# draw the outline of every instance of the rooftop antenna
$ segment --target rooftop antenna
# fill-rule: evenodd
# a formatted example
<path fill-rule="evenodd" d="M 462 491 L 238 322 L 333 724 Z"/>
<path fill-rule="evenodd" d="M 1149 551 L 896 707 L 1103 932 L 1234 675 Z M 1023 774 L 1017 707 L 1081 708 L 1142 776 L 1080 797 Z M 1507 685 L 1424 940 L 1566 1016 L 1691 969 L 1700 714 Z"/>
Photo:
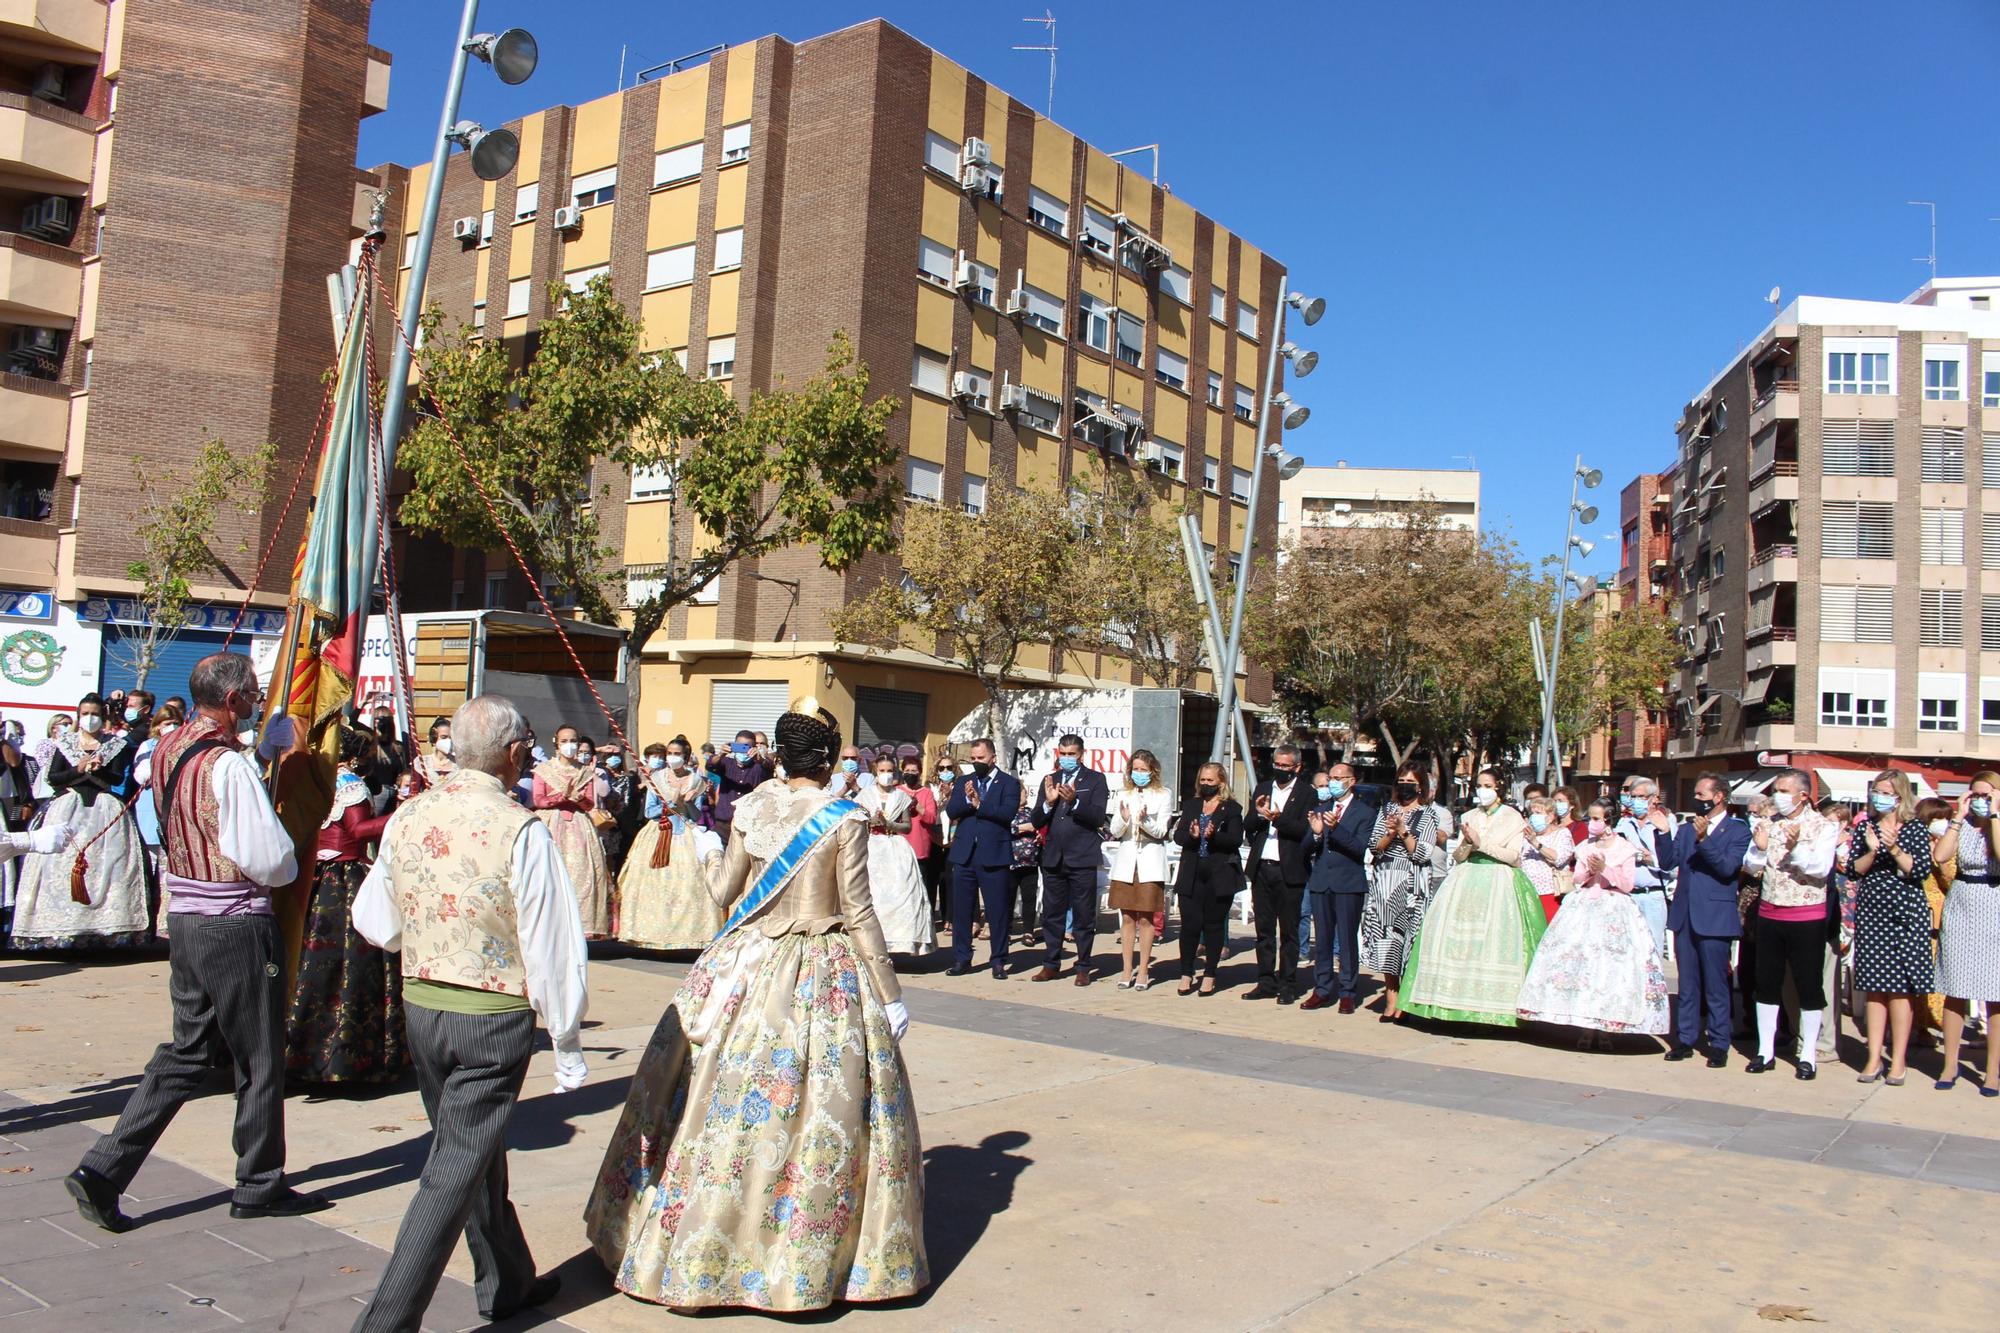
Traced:
<path fill-rule="evenodd" d="M 1781 307 L 1781 287 L 1775 284 L 1767 294 L 1765 299 L 1773 308 L 1775 317 Z"/>
<path fill-rule="evenodd" d="M 1934 201 L 1907 201 L 1909 206 L 1919 206 L 1928 208 L 1930 213 L 1930 244 L 1928 256 L 1916 258 L 1911 262 L 1928 263 L 1932 281 L 1935 282 L 1937 270 L 1936 239 L 1936 206 Z"/>
<path fill-rule="evenodd" d="M 1057 65 L 1057 47 L 1055 39 L 1056 19 L 1051 10 L 1045 10 L 1044 16 L 1024 18 L 1022 22 L 1042 25 L 1045 29 L 1045 45 L 1017 45 L 1013 49 L 1017 51 L 1040 52 L 1048 55 L 1048 89 L 1045 117 L 1052 119 Z"/>
<path fill-rule="evenodd" d="M 1130 155 L 1146 152 L 1150 152 L 1152 156 L 1152 184 L 1159 185 L 1159 155 L 1160 145 L 1156 143 L 1105 154 L 1110 158 L 1115 160 Z"/>
<path fill-rule="evenodd" d="M 621 51 L 617 86 L 621 91 L 624 87 L 623 78 L 626 65 L 628 50 L 628 44 L 621 43 Z"/>

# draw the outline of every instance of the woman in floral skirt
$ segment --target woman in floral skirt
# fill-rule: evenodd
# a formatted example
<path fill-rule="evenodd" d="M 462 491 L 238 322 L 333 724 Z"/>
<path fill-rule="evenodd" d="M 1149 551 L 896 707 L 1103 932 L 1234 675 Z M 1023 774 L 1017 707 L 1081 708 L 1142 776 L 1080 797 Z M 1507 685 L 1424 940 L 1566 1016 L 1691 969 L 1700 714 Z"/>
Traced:
<path fill-rule="evenodd" d="M 736 903 L 720 937 L 699 958 L 649 1042 L 586 1211 L 586 1234 L 620 1291 L 681 1310 L 736 1305 L 778 1311 L 816 1311 L 837 1301 L 876 1302 L 910 1296 L 930 1281 L 923 1236 L 923 1169 L 916 1113 L 898 1042 L 909 1021 L 869 895 L 869 823 L 858 806 L 823 789 L 841 740 L 830 716 L 808 699 L 780 717 L 774 730 L 787 779 L 766 781 L 737 802 L 716 901 Z"/>
<path fill-rule="evenodd" d="M 698 950 L 712 942 L 724 921 L 724 909 L 715 900 L 708 880 L 719 868 L 722 850 L 718 836 L 697 824 L 694 817 L 709 792 L 705 777 L 692 766 L 689 740 L 677 735 L 672 741 L 647 746 L 641 789 L 643 819 L 619 875 L 619 940 L 638 947 L 666 950 Z"/>

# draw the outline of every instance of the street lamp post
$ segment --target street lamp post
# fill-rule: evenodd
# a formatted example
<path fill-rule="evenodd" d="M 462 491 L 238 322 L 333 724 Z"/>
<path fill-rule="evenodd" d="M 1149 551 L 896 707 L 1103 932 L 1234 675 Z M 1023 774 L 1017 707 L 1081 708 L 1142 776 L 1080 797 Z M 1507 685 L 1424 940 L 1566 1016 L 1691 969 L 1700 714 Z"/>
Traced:
<path fill-rule="evenodd" d="M 1573 551 L 1581 551 L 1586 559 L 1595 547 L 1577 536 L 1576 526 L 1580 516 L 1586 524 L 1596 521 L 1597 511 L 1580 500 L 1580 490 L 1598 487 L 1602 480 L 1602 471 L 1584 466 L 1582 457 L 1578 454 L 1574 467 L 1561 574 L 1556 589 L 1554 640 L 1549 649 L 1547 678 L 1543 683 L 1542 723 L 1542 745 L 1537 749 L 1537 780 L 1548 782 L 1552 773 L 1554 786 L 1563 782 L 1559 735 L 1555 719 L 1558 674 L 1563 641 L 1565 615 L 1571 583 L 1576 582 L 1580 592 L 1595 592 L 1595 579 L 1579 579 L 1571 573 L 1570 565 Z"/>

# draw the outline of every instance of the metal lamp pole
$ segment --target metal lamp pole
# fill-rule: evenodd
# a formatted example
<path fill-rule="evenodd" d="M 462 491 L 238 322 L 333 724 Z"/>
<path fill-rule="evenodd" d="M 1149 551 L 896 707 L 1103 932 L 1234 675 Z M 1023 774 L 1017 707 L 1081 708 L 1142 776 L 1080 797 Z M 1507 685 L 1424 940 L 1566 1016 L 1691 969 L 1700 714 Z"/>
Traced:
<path fill-rule="evenodd" d="M 1547 766 L 1537 763 L 1537 779 L 1546 781 L 1553 772 L 1553 787 L 1563 783 L 1559 737 L 1555 713 L 1571 557 L 1574 550 L 1575 526 L 1578 514 L 1577 504 L 1584 470 L 1582 456 L 1578 455 L 1575 461 L 1561 572 L 1556 589 L 1556 612 L 1553 643 L 1550 648 L 1548 678 L 1545 684 L 1543 711 L 1543 727 Z"/>
<path fill-rule="evenodd" d="M 405 412 L 413 343 L 421 315 L 433 239 L 440 210 L 447 161 L 452 149 L 451 131 L 456 126 L 465 74 L 476 29 L 479 0 L 464 0 L 461 25 L 455 46 L 437 139 L 402 313 L 403 328 L 409 337 L 396 339 L 389 371 L 381 426 L 384 443 L 385 470 L 393 468 Z"/>

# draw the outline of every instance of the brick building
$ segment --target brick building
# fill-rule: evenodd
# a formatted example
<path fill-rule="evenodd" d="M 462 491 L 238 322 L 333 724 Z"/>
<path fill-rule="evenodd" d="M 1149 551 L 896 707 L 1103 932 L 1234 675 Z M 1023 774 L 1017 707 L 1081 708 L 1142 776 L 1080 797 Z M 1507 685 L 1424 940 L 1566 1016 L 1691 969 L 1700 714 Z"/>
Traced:
<path fill-rule="evenodd" d="M 1623 488 L 1620 500 L 1620 562 L 1615 601 L 1620 610 L 1647 603 L 1669 614 L 1669 590 L 1675 580 L 1671 520 L 1675 475 L 1671 472 L 1641 474 Z M 1619 712 L 1612 729 L 1610 761 L 1614 774 L 1642 773 L 1670 787 L 1671 766 L 1666 762 L 1667 714 L 1628 709 Z"/>
<path fill-rule="evenodd" d="M 0 354 L 0 538 L 0 635 L 21 636 L 61 664 L 46 674 L 10 658 L 0 697 L 11 708 L 69 708 L 80 689 L 120 684 L 118 599 L 136 590 L 126 568 L 138 555 L 139 473 L 170 480 L 212 435 L 244 450 L 274 440 L 279 459 L 254 517 L 225 513 L 212 544 L 222 572 L 193 590 L 197 599 L 234 608 L 271 538 L 282 499 L 305 454 L 334 347 L 324 278 L 344 261 L 353 228 L 358 120 L 386 104 L 389 57 L 367 46 L 368 0 L 271 0 L 258 6 L 195 0 L 20 0 L 0 7 Z M 222 638 L 191 629 L 153 682 L 169 690 L 185 685 L 184 664 Z M 291 562 L 276 559 L 258 589 L 260 603 L 281 608 Z M 294 509 L 281 541 L 296 544 L 304 506 Z"/>
<path fill-rule="evenodd" d="M 1186 203 L 895 28 L 876 20 L 800 43 L 771 36 L 703 58 L 591 104 L 550 108 L 515 123 L 523 147 L 512 175 L 483 184 L 460 154 L 449 165 L 427 299 L 489 335 L 525 340 L 546 312 L 551 281 L 580 285 L 602 272 L 643 319 L 647 344 L 732 387 L 736 397 L 817 372 L 836 329 L 851 334 L 877 391 L 900 401 L 891 423 L 910 503 L 983 504 L 996 487 L 1059 486 L 1086 462 L 1148 469 L 1162 510 L 1193 500 L 1211 547 L 1237 550 L 1247 515 L 1257 389 L 1283 292 L 1279 264 Z M 982 697 L 971 677 L 920 652 L 861 650 L 832 640 L 830 614 L 895 569 L 886 556 L 834 575 L 807 549 L 735 565 L 645 646 L 639 738 L 727 738 L 744 719 L 763 726 L 795 694 L 816 693 L 863 740 L 938 739 Z M 632 569 L 688 558 L 694 525 L 676 521 L 667 477 L 600 476 L 623 499 L 601 523 Z M 526 606 L 528 589 L 500 563 L 463 551 L 406 587 L 409 608 Z M 1054 673 L 1044 655 L 1024 664 L 1022 683 L 1129 682 L 1130 666 L 1109 656 L 1071 657 Z M 429 166 L 381 168 L 401 207 L 398 243 L 411 252 Z M 1268 476 L 1257 530 L 1267 547 L 1275 538 L 1276 479 Z M 1265 698 L 1265 681 L 1251 677 L 1248 698 Z"/>

